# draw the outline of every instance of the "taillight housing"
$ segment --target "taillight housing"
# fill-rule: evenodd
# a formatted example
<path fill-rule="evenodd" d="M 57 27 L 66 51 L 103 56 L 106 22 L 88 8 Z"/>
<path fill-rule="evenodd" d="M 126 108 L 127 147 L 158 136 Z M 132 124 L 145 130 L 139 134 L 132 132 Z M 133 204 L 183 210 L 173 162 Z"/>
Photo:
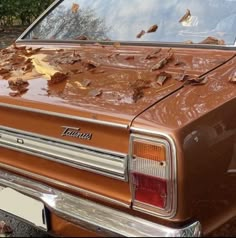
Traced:
<path fill-rule="evenodd" d="M 152 215 L 169 218 L 174 216 L 176 211 L 177 194 L 176 187 L 176 163 L 174 143 L 168 137 L 164 138 L 157 138 L 132 134 L 130 141 L 130 156 L 129 169 L 130 183 L 132 194 L 132 206 L 134 210 L 138 210 Z"/>

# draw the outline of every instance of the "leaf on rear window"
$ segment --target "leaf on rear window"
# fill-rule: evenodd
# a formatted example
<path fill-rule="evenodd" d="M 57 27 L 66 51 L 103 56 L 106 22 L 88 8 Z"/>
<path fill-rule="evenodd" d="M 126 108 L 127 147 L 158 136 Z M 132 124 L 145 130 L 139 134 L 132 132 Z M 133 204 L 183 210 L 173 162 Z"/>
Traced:
<path fill-rule="evenodd" d="M 135 37 L 140 38 L 146 33 L 144 30 L 143 30 Z"/>
<path fill-rule="evenodd" d="M 179 23 L 181 23 L 187 21 L 188 21 L 191 16 L 191 12 L 188 8 L 185 14 L 179 21 Z"/>
<path fill-rule="evenodd" d="M 201 44 L 208 44 L 221 45 L 225 45 L 225 41 L 220 39 L 215 38 L 215 37 L 210 36 L 208 37 L 207 38 L 200 42 L 198 43 Z"/>
<path fill-rule="evenodd" d="M 154 25 L 152 26 L 148 29 L 147 33 L 153 33 L 157 31 L 158 27 L 158 25 Z"/>
<path fill-rule="evenodd" d="M 76 14 L 78 12 L 79 8 L 79 4 L 73 3 L 72 8 L 72 13 Z"/>

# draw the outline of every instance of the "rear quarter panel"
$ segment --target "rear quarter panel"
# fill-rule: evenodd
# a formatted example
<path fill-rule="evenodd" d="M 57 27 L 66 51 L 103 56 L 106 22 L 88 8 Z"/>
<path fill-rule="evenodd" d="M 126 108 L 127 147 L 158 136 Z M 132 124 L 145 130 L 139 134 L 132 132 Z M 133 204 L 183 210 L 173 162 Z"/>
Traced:
<path fill-rule="evenodd" d="M 207 234 L 236 215 L 236 205 L 235 201 L 236 187 L 236 85 L 228 80 L 235 74 L 236 62 L 235 56 L 231 61 L 207 75 L 208 81 L 205 85 L 194 86 L 188 85 L 176 93 L 156 105 L 141 115 L 132 125 L 136 128 L 144 128 L 151 131 L 155 130 L 169 135 L 174 138 L 177 150 L 177 174 L 178 202 L 177 213 L 175 217 L 175 221 L 199 220 L 203 227 L 204 234 Z"/>

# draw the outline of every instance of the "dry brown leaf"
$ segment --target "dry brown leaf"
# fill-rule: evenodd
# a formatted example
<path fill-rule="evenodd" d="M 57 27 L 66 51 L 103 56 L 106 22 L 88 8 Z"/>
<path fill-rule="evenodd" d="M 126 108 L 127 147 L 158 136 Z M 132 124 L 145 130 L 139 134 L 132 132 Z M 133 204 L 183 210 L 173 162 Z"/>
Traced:
<path fill-rule="evenodd" d="M 48 81 L 49 85 L 57 84 L 62 82 L 66 80 L 68 77 L 66 74 L 58 72 L 55 73 L 55 74 L 51 76 L 51 80 Z"/>
<path fill-rule="evenodd" d="M 116 42 L 112 45 L 116 48 L 120 48 L 121 45 L 120 42 Z"/>
<path fill-rule="evenodd" d="M 1 221 L 0 224 L 0 235 L 10 234 L 14 232 L 13 231 L 10 226 L 9 226 L 3 221 Z"/>
<path fill-rule="evenodd" d="M 0 75 L 8 74 L 10 71 L 10 70 L 3 68 L 1 68 L 0 71 Z"/>
<path fill-rule="evenodd" d="M 229 82 L 234 83 L 236 83 L 236 72 L 235 72 L 230 76 L 229 81 Z"/>
<path fill-rule="evenodd" d="M 158 25 L 154 25 L 152 26 L 148 29 L 147 33 L 153 33 L 157 31 L 158 29 Z"/>
<path fill-rule="evenodd" d="M 198 78 L 188 78 L 186 82 L 194 86 L 203 85 L 207 83 L 208 79 L 207 77 L 202 77 Z"/>
<path fill-rule="evenodd" d="M 180 76 L 175 78 L 176 80 L 180 82 L 184 82 L 184 81 L 188 80 L 189 76 L 190 75 L 188 75 L 184 73 L 185 74 L 180 75 Z"/>
<path fill-rule="evenodd" d="M 80 36 L 73 39 L 76 40 L 84 40 L 85 41 L 90 39 L 86 36 L 84 35 L 83 35 Z"/>
<path fill-rule="evenodd" d="M 185 14 L 179 21 L 179 23 L 181 23 L 188 20 L 191 16 L 191 12 L 188 8 Z"/>
<path fill-rule="evenodd" d="M 161 48 L 157 50 L 153 52 L 152 52 L 145 57 L 145 59 L 149 60 L 153 59 L 158 58 L 158 54 L 160 53 L 162 49 Z"/>
<path fill-rule="evenodd" d="M 173 53 L 169 53 L 166 57 L 162 59 L 156 64 L 151 68 L 151 71 L 155 71 L 163 68 L 173 57 Z"/>
<path fill-rule="evenodd" d="M 125 57 L 125 60 L 134 60 L 135 58 L 135 56 L 129 56 Z"/>
<path fill-rule="evenodd" d="M 201 44 L 208 44 L 221 45 L 225 45 L 225 41 L 224 40 L 220 40 L 214 37 L 210 36 L 208 37 L 202 41 L 198 43 Z"/>
<path fill-rule="evenodd" d="M 140 38 L 144 35 L 145 35 L 146 32 L 143 30 L 136 36 L 136 38 Z"/>
<path fill-rule="evenodd" d="M 167 79 L 171 78 L 172 77 L 171 74 L 164 72 L 159 72 L 161 73 L 157 74 L 156 78 L 156 82 L 161 86 L 163 86 L 163 85 Z"/>
<path fill-rule="evenodd" d="M 87 71 L 95 70 L 96 68 L 100 66 L 100 64 L 91 60 L 87 60 L 87 61 L 82 62 L 82 64 L 85 68 Z"/>
<path fill-rule="evenodd" d="M 73 3 L 72 8 L 72 13 L 75 14 L 78 12 L 79 8 L 79 4 Z"/>
<path fill-rule="evenodd" d="M 89 93 L 89 96 L 96 97 L 98 97 L 102 95 L 103 93 L 103 91 L 102 90 L 94 89 L 95 90 L 91 90 Z"/>
<path fill-rule="evenodd" d="M 83 87 L 87 87 L 91 85 L 91 80 L 87 79 L 84 79 L 81 83 L 82 88 Z"/>

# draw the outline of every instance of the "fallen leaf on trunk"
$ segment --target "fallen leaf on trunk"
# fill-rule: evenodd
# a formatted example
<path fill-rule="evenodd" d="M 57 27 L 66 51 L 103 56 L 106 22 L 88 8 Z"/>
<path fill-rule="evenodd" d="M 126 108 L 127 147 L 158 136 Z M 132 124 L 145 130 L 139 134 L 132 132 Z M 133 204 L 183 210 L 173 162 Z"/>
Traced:
<path fill-rule="evenodd" d="M 102 95 L 103 93 L 103 91 L 102 90 L 94 89 L 95 90 L 91 90 L 89 93 L 89 96 L 96 97 L 98 97 Z"/>
<path fill-rule="evenodd" d="M 144 35 L 145 35 L 146 32 L 143 30 L 136 36 L 136 38 L 140 38 Z"/>
<path fill-rule="evenodd" d="M 138 79 L 140 80 L 136 80 L 131 86 L 131 87 L 133 90 L 133 100 L 135 103 L 144 96 L 144 90 L 150 88 L 150 85 L 151 81 L 142 80 Z"/>
<path fill-rule="evenodd" d="M 2 68 L 0 70 L 0 75 L 4 75 L 9 73 L 10 71 L 8 69 Z"/>
<path fill-rule="evenodd" d="M 82 62 L 82 64 L 85 68 L 87 71 L 91 71 L 94 70 L 100 66 L 100 64 L 91 60 L 87 60 L 87 61 Z"/>
<path fill-rule="evenodd" d="M 55 73 L 55 74 L 51 76 L 51 80 L 47 82 L 49 83 L 49 85 L 57 84 L 62 82 L 66 80 L 68 77 L 66 74 L 58 72 Z"/>
<path fill-rule="evenodd" d="M 157 50 L 153 52 L 152 52 L 145 57 L 145 59 L 149 60 L 153 59 L 158 58 L 158 54 L 160 53 L 162 49 L 161 48 Z"/>
<path fill-rule="evenodd" d="M 173 53 L 169 53 L 166 57 L 162 59 L 156 64 L 151 68 L 151 71 L 155 71 L 163 68 L 173 57 Z"/>
<path fill-rule="evenodd" d="M 188 20 L 191 16 L 191 12 L 188 8 L 185 14 L 179 21 L 179 23 L 181 23 Z"/>
<path fill-rule="evenodd" d="M 181 76 L 177 78 L 177 76 L 175 79 L 180 82 L 183 82 L 189 79 L 189 75 L 185 74 L 181 75 Z"/>
<path fill-rule="evenodd" d="M 229 82 L 234 83 L 236 83 L 236 72 L 235 72 L 230 76 L 229 81 Z"/>
<path fill-rule="evenodd" d="M 82 88 L 83 87 L 87 87 L 91 85 L 91 80 L 87 79 L 84 79 L 81 83 Z"/>
<path fill-rule="evenodd" d="M 159 72 L 161 73 L 157 74 L 156 78 L 156 82 L 161 86 L 163 86 L 163 85 L 166 81 L 168 79 L 172 77 L 171 74 L 164 72 Z"/>
<path fill-rule="evenodd" d="M 120 48 L 121 45 L 120 42 L 115 42 L 113 45 L 113 47 L 118 48 Z"/>
<path fill-rule="evenodd" d="M 152 26 L 148 29 L 147 33 L 153 33 L 157 31 L 158 27 L 158 25 L 154 25 Z"/>
<path fill-rule="evenodd" d="M 188 78 L 186 82 L 188 84 L 190 84 L 194 86 L 203 85 L 207 83 L 208 79 L 207 77 L 203 77 L 199 78 Z"/>

